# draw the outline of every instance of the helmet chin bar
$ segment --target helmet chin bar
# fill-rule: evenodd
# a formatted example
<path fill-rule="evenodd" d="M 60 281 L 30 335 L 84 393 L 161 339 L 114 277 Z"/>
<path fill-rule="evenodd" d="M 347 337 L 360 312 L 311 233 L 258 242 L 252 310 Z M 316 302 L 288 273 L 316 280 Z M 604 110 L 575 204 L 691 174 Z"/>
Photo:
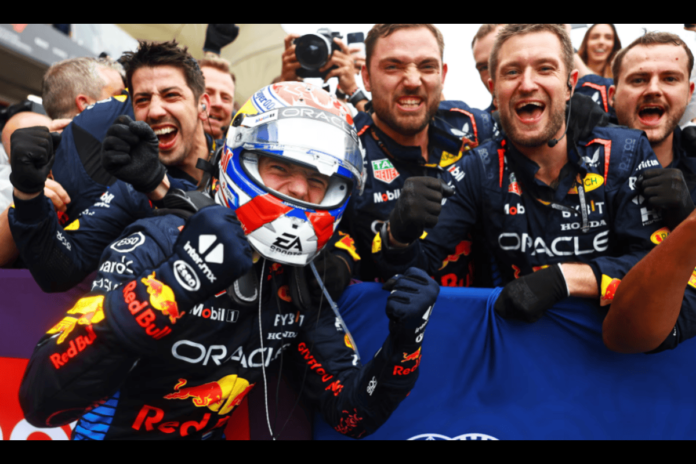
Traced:
<path fill-rule="evenodd" d="M 309 169 L 316 171 L 312 166 L 306 165 L 290 158 L 270 154 L 253 152 L 244 150 L 241 154 L 241 166 L 245 173 L 256 183 L 258 187 L 272 194 L 280 199 L 307 209 L 322 210 L 331 210 L 339 207 L 350 198 L 350 193 L 352 190 L 352 184 L 338 176 L 333 176 L 329 177 L 329 184 L 321 203 L 317 204 L 302 201 L 276 191 L 265 185 L 258 170 L 258 157 L 259 155 L 277 159 Z"/>

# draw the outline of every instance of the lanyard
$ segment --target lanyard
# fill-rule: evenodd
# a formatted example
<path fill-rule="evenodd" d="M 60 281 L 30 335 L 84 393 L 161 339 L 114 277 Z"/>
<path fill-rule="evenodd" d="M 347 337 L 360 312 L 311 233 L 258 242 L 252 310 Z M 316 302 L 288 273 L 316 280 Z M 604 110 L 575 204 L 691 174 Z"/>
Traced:
<path fill-rule="evenodd" d="M 580 214 L 576 209 L 551 201 L 550 202 L 541 200 L 534 192 L 533 188 L 525 188 L 524 190 L 536 201 L 547 207 L 560 211 L 570 213 L 576 215 L 581 215 L 582 219 L 582 229 L 583 233 L 588 233 L 590 228 L 586 203 L 583 179 L 579 179 L 579 173 L 576 178 L 576 187 L 578 191 L 580 206 Z M 510 157 L 510 170 L 514 173 L 516 166 L 516 164 L 513 157 Z M 505 152 L 504 161 L 506 165 L 508 164 L 507 147 L 505 147 Z"/>

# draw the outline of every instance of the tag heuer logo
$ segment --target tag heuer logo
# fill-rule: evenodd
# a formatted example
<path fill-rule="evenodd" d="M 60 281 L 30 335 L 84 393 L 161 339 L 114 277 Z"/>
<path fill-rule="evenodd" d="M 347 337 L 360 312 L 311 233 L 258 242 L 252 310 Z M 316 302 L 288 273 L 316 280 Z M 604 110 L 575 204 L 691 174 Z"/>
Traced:
<path fill-rule="evenodd" d="M 372 165 L 375 178 L 385 183 L 390 184 L 395 178 L 399 177 L 399 173 L 388 159 L 384 159 L 380 160 L 372 161 Z"/>

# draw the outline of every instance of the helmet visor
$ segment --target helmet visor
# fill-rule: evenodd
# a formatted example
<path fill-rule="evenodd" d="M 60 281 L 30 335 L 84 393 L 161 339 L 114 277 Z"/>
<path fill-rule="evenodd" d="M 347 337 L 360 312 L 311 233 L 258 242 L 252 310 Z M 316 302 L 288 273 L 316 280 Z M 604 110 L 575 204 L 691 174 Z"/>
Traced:
<path fill-rule="evenodd" d="M 363 164 L 359 142 L 354 128 L 343 119 L 329 112 L 305 107 L 289 107 L 278 109 L 255 116 L 245 117 L 239 130 L 229 136 L 235 139 L 227 141 L 228 146 L 237 147 L 241 146 L 246 150 L 267 153 L 277 156 L 283 156 L 312 167 L 320 173 L 329 176 L 346 174 L 338 168 L 348 169 L 355 187 L 360 187 Z"/>

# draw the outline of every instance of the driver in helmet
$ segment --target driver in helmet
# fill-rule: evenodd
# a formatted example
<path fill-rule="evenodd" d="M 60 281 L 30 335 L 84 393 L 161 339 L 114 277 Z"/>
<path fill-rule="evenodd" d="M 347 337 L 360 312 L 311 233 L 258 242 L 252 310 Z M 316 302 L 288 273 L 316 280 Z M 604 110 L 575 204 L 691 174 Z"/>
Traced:
<path fill-rule="evenodd" d="M 285 83 L 260 90 L 236 117 L 219 164 L 220 182 L 214 201 L 202 193 L 170 192 L 179 196 L 179 206 L 169 214 L 134 222 L 104 253 L 98 277 L 118 281 L 117 289 L 87 293 L 40 341 L 30 361 L 20 391 L 20 403 L 29 422 L 38 427 L 54 427 L 78 420 L 72 439 L 196 439 L 221 438 L 230 414 L 254 386 L 267 392 L 267 370 L 295 373 L 300 393 L 320 409 L 325 419 L 339 432 L 358 439 L 375 431 L 409 393 L 418 377 L 423 333 L 440 287 L 421 270 L 411 269 L 385 284 L 390 291 L 385 310 L 390 320 L 388 337 L 374 359 L 362 365 L 355 344 L 333 303 L 328 306 L 303 304 L 302 284 L 307 266 L 321 283 L 314 262 L 330 241 L 351 195 L 362 188 L 362 160 L 355 130 L 330 95 L 318 88 L 295 82 L 289 90 Z M 271 96 L 275 102 L 273 109 L 254 106 Z M 268 421 L 269 430 L 275 438 L 281 432 Z M 293 100 L 286 90 L 300 93 L 301 102 Z"/>

